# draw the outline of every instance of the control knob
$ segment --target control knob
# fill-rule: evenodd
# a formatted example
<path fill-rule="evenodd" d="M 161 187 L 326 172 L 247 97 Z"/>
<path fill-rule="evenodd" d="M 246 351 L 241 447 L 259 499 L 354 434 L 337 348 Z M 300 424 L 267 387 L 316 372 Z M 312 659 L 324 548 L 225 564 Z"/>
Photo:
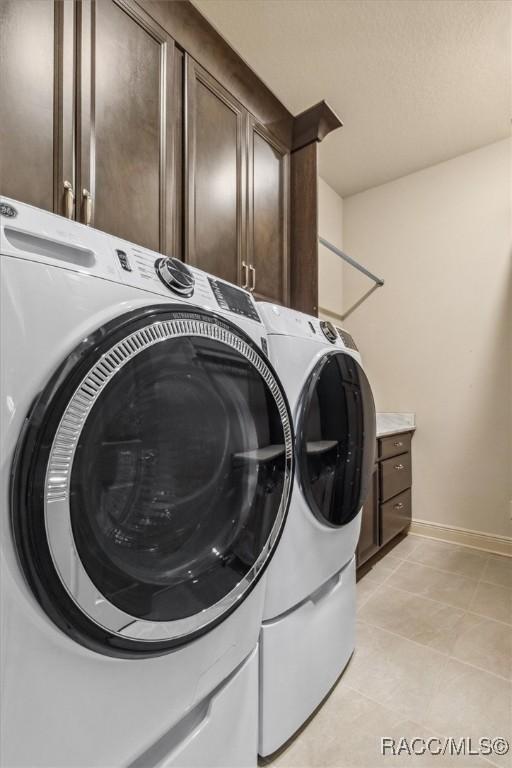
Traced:
<path fill-rule="evenodd" d="M 334 327 L 330 322 L 326 321 L 320 321 L 320 327 L 326 339 L 331 343 L 335 343 L 337 339 L 337 333 Z"/>
<path fill-rule="evenodd" d="M 187 298 L 193 295 L 195 281 L 194 276 L 189 268 L 182 262 L 176 258 L 172 257 L 159 258 L 155 263 L 155 268 L 158 276 L 167 288 L 181 296 Z"/>

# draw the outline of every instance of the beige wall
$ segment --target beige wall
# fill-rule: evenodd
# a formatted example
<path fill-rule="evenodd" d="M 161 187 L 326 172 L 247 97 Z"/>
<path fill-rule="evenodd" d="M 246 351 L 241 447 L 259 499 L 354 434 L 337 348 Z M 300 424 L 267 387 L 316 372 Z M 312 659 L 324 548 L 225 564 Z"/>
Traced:
<path fill-rule="evenodd" d="M 343 200 L 343 241 L 345 250 L 387 281 L 345 323 L 360 346 L 374 390 L 378 410 L 416 411 L 417 430 L 413 443 L 413 517 L 420 519 L 498 535 L 511 535 L 512 463 L 512 368 L 511 251 L 511 142 L 502 141 Z M 343 306 L 347 306 L 370 285 L 366 280 L 345 267 Z"/>
<path fill-rule="evenodd" d="M 342 292 L 343 268 L 341 259 L 323 246 L 319 244 L 319 316 L 339 322 L 337 315 L 341 314 L 342 308 Z M 319 177 L 318 208 L 318 220 L 319 234 L 338 248 L 342 249 L 343 205 L 343 201 L 328 184 Z"/>

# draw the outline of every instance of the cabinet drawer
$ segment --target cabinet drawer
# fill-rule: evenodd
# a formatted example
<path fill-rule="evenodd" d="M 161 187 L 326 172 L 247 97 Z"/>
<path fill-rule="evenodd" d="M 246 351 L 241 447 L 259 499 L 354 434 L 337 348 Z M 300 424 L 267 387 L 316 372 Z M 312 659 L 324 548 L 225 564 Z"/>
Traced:
<path fill-rule="evenodd" d="M 379 439 L 378 452 L 379 458 L 384 459 L 395 455 L 401 453 L 410 451 L 412 434 L 410 432 L 391 435 Z"/>
<path fill-rule="evenodd" d="M 411 512 L 411 490 L 409 489 L 380 505 L 381 542 L 381 546 L 385 544 L 393 538 L 410 524 L 412 515 Z"/>
<path fill-rule="evenodd" d="M 410 452 L 382 461 L 380 464 L 381 498 L 380 496 L 381 503 L 387 500 L 410 487 L 412 482 L 411 467 L 411 456 Z"/>

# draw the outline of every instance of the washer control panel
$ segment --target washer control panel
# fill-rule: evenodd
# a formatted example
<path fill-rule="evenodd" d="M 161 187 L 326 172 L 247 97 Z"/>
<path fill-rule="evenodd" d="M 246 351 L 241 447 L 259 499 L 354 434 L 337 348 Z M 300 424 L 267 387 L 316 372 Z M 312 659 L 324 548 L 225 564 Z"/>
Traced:
<path fill-rule="evenodd" d="M 208 280 L 215 298 L 220 308 L 259 322 L 261 321 L 251 297 L 247 292 L 232 285 L 219 280 L 208 277 Z"/>
<path fill-rule="evenodd" d="M 252 295 L 247 291 L 213 276 L 193 266 L 187 265 L 177 258 L 166 256 L 145 248 L 98 233 L 107 240 L 107 248 L 111 251 L 118 268 L 118 276 L 125 284 L 172 298 L 171 294 L 213 311 L 217 309 L 257 323 L 261 325 L 262 321 Z"/>

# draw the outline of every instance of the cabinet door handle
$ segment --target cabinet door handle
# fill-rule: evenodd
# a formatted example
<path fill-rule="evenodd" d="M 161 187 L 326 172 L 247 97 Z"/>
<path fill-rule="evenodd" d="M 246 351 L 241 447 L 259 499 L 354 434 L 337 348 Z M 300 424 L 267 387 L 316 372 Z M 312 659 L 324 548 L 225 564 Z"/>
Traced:
<path fill-rule="evenodd" d="M 243 260 L 241 264 L 242 268 L 242 283 L 241 287 L 244 289 L 248 289 L 248 266 L 246 262 L 244 261 Z"/>
<path fill-rule="evenodd" d="M 83 216 L 83 222 L 88 226 L 90 225 L 92 217 L 92 211 L 93 201 L 91 193 L 85 188 L 82 190 L 83 204 L 84 211 Z"/>
<path fill-rule="evenodd" d="M 403 502 L 399 502 L 394 505 L 394 509 L 399 510 L 403 508 L 404 506 Z"/>
<path fill-rule="evenodd" d="M 403 442 L 401 441 L 396 441 L 392 444 L 396 447 L 401 447 L 403 446 Z"/>
<path fill-rule="evenodd" d="M 250 264 L 249 267 L 249 272 L 251 273 L 252 277 L 251 286 L 249 289 L 250 292 L 254 292 L 256 284 L 256 270 L 254 266 Z"/>
<path fill-rule="evenodd" d="M 398 471 L 400 471 L 404 469 L 404 465 L 400 463 L 401 464 L 394 465 L 394 469 Z"/>
<path fill-rule="evenodd" d="M 71 182 L 66 180 L 63 185 L 64 187 L 64 215 L 69 219 L 73 218 L 74 204 L 75 198 L 73 188 Z"/>

